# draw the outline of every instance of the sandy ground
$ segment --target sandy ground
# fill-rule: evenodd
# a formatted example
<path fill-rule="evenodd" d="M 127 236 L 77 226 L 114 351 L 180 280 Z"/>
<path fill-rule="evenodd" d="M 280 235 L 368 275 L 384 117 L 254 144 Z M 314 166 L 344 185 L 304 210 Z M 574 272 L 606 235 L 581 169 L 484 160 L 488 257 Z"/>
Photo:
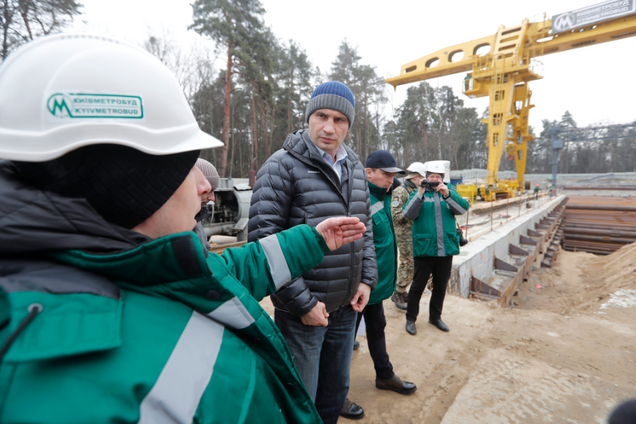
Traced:
<path fill-rule="evenodd" d="M 636 245 L 629 245 L 610 256 L 600 257 L 585 253 L 560 252 L 552 269 L 534 269 L 520 288 L 511 308 L 501 308 L 490 302 L 483 302 L 450 295 L 446 297 L 443 318 L 451 329 L 449 333 L 441 332 L 427 322 L 428 296 L 423 297 L 417 336 L 411 336 L 405 332 L 405 312 L 397 309 L 389 299 L 383 302 L 388 323 L 386 334 L 389 354 L 397 376 L 417 384 L 418 390 L 414 394 L 405 396 L 375 389 L 373 366 L 364 337 L 358 337 L 362 347 L 353 353 L 349 398 L 365 408 L 365 416 L 359 423 L 422 423 L 426 424 L 519 423 L 605 423 L 613 408 L 623 400 L 636 397 Z M 261 303 L 273 315 L 272 305 L 267 298 Z M 340 423 L 350 421 L 341 417 Z"/>

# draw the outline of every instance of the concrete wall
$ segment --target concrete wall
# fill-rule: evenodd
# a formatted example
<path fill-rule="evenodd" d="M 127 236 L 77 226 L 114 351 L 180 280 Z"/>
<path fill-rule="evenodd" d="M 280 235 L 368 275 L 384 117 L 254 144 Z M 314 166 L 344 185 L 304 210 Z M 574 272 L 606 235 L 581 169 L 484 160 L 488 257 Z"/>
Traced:
<path fill-rule="evenodd" d="M 462 296 L 468 297 L 470 293 L 470 280 L 472 275 L 482 281 L 487 282 L 494 273 L 494 258 L 496 257 L 506 262 L 513 263 L 509 254 L 509 245 L 513 244 L 526 250 L 533 250 L 532 246 L 521 245 L 520 236 L 528 236 L 527 229 L 535 230 L 535 224 L 545 217 L 562 201 L 564 196 L 558 196 L 535 210 L 529 212 L 501 226 L 471 242 L 467 245 L 461 248 L 460 254 L 453 258 L 453 271 L 456 287 Z"/>

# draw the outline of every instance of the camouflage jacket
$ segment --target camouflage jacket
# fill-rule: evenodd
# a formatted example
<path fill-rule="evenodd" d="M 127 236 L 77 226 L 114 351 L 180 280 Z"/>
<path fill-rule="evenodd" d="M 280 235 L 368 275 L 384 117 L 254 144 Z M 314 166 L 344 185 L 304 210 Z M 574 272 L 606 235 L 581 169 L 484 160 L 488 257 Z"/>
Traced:
<path fill-rule="evenodd" d="M 396 237 L 398 243 L 412 243 L 412 225 L 413 221 L 406 219 L 402 214 L 402 210 L 410 198 L 411 193 L 415 192 L 418 188 L 412 182 L 411 180 L 405 180 L 404 184 L 393 190 L 391 202 L 391 211 Z"/>

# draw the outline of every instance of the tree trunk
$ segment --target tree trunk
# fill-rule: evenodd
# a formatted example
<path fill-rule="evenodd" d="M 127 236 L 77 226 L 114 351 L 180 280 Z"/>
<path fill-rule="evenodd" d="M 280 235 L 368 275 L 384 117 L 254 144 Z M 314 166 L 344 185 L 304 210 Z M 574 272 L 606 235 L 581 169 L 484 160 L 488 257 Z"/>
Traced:
<path fill-rule="evenodd" d="M 292 111 L 293 107 L 292 97 L 294 92 L 294 75 L 293 68 L 292 66 L 291 73 L 291 84 L 289 92 L 288 103 L 288 134 L 293 132 L 293 115 Z"/>
<path fill-rule="evenodd" d="M 422 119 L 423 123 L 422 125 L 423 129 L 423 135 L 424 149 L 424 153 L 423 157 L 426 158 L 428 157 L 428 152 L 427 154 L 428 146 L 428 135 L 427 131 L 426 122 L 424 119 Z"/>
<path fill-rule="evenodd" d="M 256 158 L 256 167 L 259 163 L 258 157 L 259 149 L 258 145 L 257 126 L 256 108 L 255 104 L 254 97 L 256 90 L 255 84 L 253 84 L 253 88 L 251 96 L 252 121 L 252 138 L 253 154 L 251 159 Z"/>
<path fill-rule="evenodd" d="M 224 116 L 223 131 L 223 140 L 225 144 L 221 149 L 221 162 L 218 170 L 220 177 L 226 177 L 226 172 L 228 155 L 228 151 L 230 144 L 230 139 L 229 135 L 230 129 L 230 110 L 232 75 L 232 58 L 231 51 L 233 44 L 231 40 L 228 41 L 228 47 L 227 68 L 225 82 Z"/>
<path fill-rule="evenodd" d="M 241 139 L 237 140 L 237 132 L 233 131 L 231 138 L 232 138 L 231 149 L 229 153 L 230 156 L 229 161 L 229 165 L 226 156 L 227 174 L 231 178 L 233 168 L 234 160 L 234 155 L 236 142 L 240 142 Z M 231 127 L 235 120 L 233 115 L 234 109 L 230 109 L 229 114 L 229 123 L 228 127 Z M 229 141 L 229 136 L 228 139 Z"/>
<path fill-rule="evenodd" d="M 8 51 L 9 47 L 8 42 L 8 35 L 9 27 L 12 21 L 12 14 L 10 10 L 10 6 L 8 0 L 4 0 L 3 3 L 3 32 L 2 55 L 2 62 L 8 55 Z"/>
<path fill-rule="evenodd" d="M 21 15 L 30 40 L 33 40 L 33 36 L 31 31 L 27 14 L 28 9 L 25 10 L 22 6 L 20 9 L 20 13 Z"/>

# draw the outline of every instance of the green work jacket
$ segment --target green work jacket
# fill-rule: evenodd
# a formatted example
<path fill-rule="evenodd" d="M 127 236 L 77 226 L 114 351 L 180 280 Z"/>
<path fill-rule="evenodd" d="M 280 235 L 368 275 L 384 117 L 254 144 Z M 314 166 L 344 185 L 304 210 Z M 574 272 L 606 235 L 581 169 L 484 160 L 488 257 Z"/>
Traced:
<path fill-rule="evenodd" d="M 465 213 L 469 207 L 469 203 L 454 190 L 449 187 L 449 196 L 446 200 L 439 192 L 425 191 L 422 196 L 416 192 L 412 193 L 408 202 L 403 209 L 403 217 L 413 220 L 412 232 L 413 240 L 413 257 L 443 257 L 459 254 L 459 237 L 456 231 L 456 223 L 455 216 Z"/>
<path fill-rule="evenodd" d="M 396 238 L 391 213 L 391 197 L 385 189 L 368 182 L 370 193 L 370 212 L 372 216 L 375 253 L 377 259 L 378 273 L 378 282 L 376 287 L 371 293 L 368 305 L 376 304 L 390 297 L 395 289 L 397 277 L 397 247 Z"/>
<path fill-rule="evenodd" d="M 278 329 L 258 301 L 321 262 L 328 248 L 316 231 L 304 224 L 255 242 L 208 256 L 193 231 L 155 239 L 121 253 L 93 254 L 78 250 L 41 252 L 28 257 L 0 258 L 0 347 L 13 335 L 17 335 L 0 363 L 0 423 L 13 423 L 320 423 L 321 419 L 293 364 L 290 352 Z M 16 330 L 33 310 L 40 310 L 21 332 Z"/>

